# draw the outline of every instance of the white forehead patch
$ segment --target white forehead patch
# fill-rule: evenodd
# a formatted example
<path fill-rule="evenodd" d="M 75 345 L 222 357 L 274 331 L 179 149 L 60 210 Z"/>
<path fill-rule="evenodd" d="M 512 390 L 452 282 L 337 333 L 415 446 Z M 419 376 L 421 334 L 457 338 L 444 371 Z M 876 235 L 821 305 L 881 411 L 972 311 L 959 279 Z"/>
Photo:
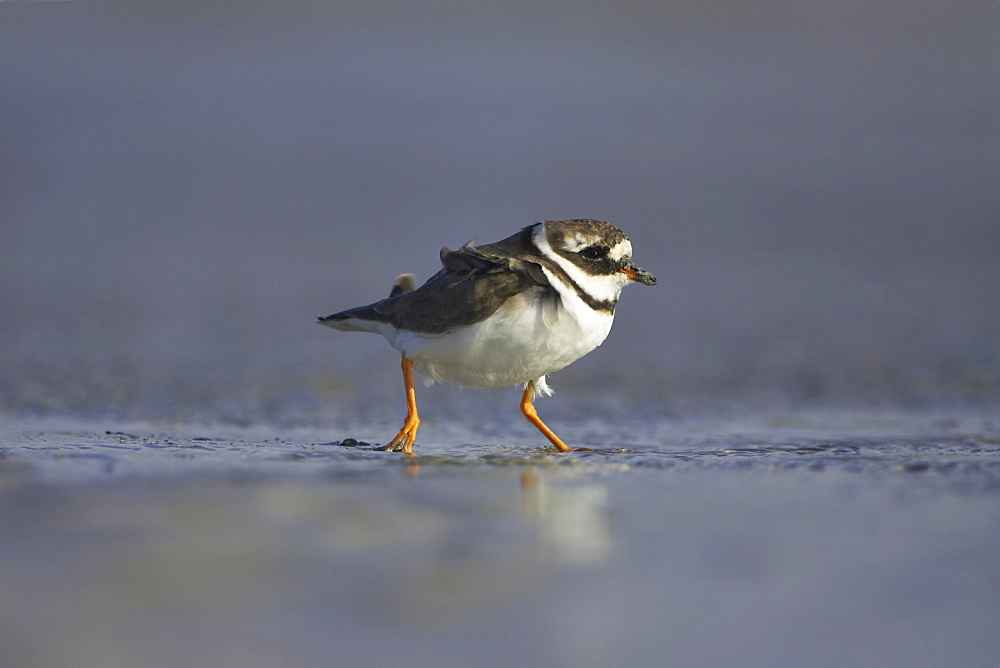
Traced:
<path fill-rule="evenodd" d="M 632 246 L 629 240 L 626 238 L 610 249 L 609 256 L 612 260 L 618 261 L 624 258 L 631 258 L 632 254 Z"/>

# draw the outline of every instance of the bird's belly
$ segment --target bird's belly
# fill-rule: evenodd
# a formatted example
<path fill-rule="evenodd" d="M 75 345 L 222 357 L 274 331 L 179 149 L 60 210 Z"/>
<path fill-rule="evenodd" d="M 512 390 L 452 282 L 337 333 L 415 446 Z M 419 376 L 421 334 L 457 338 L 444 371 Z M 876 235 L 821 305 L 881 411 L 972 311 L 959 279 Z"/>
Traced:
<path fill-rule="evenodd" d="M 564 308 L 555 300 L 541 300 L 531 294 L 511 299 L 488 320 L 441 335 L 431 336 L 401 331 L 394 346 L 412 361 L 416 370 L 431 381 L 447 380 L 467 387 L 494 387 L 519 383 L 536 379 L 559 370 L 593 350 L 604 341 L 611 327 L 614 316 L 591 311 L 584 322 Z"/>

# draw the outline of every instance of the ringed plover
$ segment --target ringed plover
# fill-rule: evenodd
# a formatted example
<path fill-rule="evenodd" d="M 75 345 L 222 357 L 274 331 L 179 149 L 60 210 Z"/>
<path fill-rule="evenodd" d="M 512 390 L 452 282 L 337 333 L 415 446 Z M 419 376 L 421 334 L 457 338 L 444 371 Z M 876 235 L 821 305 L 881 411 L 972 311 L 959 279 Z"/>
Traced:
<path fill-rule="evenodd" d="M 503 240 L 480 246 L 466 245 L 455 251 L 444 248 L 439 252 L 443 268 L 418 288 L 411 273 L 398 276 L 387 299 L 319 318 L 318 323 L 338 330 L 380 333 L 402 356 L 402 371 L 407 402 L 405 425 L 383 449 L 411 454 L 419 423 L 412 373 L 417 370 L 429 383 L 445 380 L 467 387 L 494 387 L 524 383 L 520 406 L 525 417 L 562 453 L 571 450 L 538 416 L 533 405 L 534 396 L 552 394 L 545 378 L 595 349 L 609 334 L 620 292 L 631 281 L 654 286 L 657 278 L 632 262 L 632 245 L 624 233 L 615 226 L 595 219 L 538 222 Z"/>

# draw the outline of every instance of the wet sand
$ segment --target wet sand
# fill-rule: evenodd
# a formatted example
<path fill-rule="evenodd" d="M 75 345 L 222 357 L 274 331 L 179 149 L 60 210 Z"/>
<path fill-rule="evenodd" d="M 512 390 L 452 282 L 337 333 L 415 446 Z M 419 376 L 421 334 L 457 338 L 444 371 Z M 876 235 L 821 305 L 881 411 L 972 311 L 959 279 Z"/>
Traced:
<path fill-rule="evenodd" d="M 5 420 L 0 448 L 0 638 L 9 665 L 73 666 L 461 665 L 870 665 L 891 666 L 989 665 L 1000 650 L 995 630 L 1000 616 L 1000 423 L 985 414 L 895 415 L 800 412 L 739 419 L 564 425 L 564 436 L 595 449 L 562 456 L 542 451 L 529 431 L 503 443 L 501 424 L 487 429 L 491 442 L 473 432 L 449 431 L 441 442 L 417 441 L 418 456 L 407 458 L 352 441 L 389 425 L 359 423 L 332 442 L 330 429 L 221 426 L 31 418 Z"/>

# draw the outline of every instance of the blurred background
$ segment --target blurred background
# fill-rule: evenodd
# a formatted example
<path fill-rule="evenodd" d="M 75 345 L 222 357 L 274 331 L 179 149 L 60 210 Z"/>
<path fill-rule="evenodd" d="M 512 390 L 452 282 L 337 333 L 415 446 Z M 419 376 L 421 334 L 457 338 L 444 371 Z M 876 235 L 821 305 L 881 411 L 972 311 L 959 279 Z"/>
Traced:
<path fill-rule="evenodd" d="M 632 238 L 637 262 L 660 277 L 659 287 L 627 289 L 606 345 L 550 380 L 581 411 L 600 385 L 635 409 L 678 415 L 721 407 L 855 405 L 905 407 L 996 402 L 1000 397 L 1000 41 L 1000 4 L 983 0 L 613 2 L 472 4 L 461 2 L 153 2 L 0 2 L 0 410 L 19 412 L 321 423 L 400 394 L 397 356 L 380 338 L 337 333 L 314 325 L 314 317 L 382 298 L 398 272 L 413 271 L 422 281 L 437 270 L 439 247 L 494 241 L 538 220 L 589 217 L 615 222 Z"/>

